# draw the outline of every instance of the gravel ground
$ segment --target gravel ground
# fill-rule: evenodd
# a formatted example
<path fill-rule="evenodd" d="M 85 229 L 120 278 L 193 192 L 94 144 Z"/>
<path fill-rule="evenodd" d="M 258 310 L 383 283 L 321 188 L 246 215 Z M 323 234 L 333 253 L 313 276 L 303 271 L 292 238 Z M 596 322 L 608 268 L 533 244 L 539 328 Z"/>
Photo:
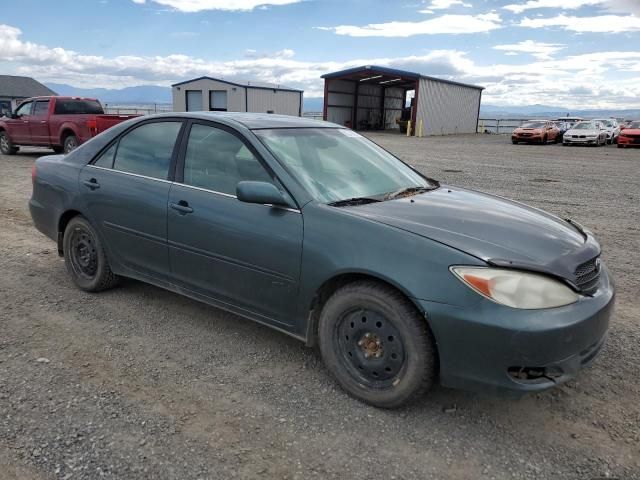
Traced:
<path fill-rule="evenodd" d="M 275 478 L 468 479 L 579 479 L 602 478 L 640 479 L 640 388 L 636 379 L 640 366 L 639 288 L 640 150 L 511 145 L 508 138 L 488 135 L 416 139 L 387 134 L 371 134 L 373 139 L 429 175 L 442 181 L 507 196 L 576 220 L 592 229 L 603 244 L 606 259 L 617 281 L 618 299 L 608 344 L 592 367 L 562 387 L 518 401 L 437 388 L 420 403 L 399 411 L 380 411 L 348 398 L 329 378 L 317 354 L 288 337 L 248 321 L 151 286 L 132 281 L 102 294 L 86 294 L 73 287 L 53 243 L 33 229 L 27 207 L 31 165 L 43 151 L 27 150 L 13 157 L 0 158 L 0 479 L 156 478 L 161 479 Z"/>

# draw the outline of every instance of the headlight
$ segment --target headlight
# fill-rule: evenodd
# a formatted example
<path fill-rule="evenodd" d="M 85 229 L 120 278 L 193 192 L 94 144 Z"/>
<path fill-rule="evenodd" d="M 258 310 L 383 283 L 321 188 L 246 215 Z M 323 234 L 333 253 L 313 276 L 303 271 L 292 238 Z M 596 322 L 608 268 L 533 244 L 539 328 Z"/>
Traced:
<path fill-rule="evenodd" d="M 575 303 L 580 296 L 561 282 L 543 275 L 521 271 L 505 269 L 455 266 L 450 269 L 461 281 L 481 295 L 497 303 L 519 309 L 539 309 L 557 307 Z"/>

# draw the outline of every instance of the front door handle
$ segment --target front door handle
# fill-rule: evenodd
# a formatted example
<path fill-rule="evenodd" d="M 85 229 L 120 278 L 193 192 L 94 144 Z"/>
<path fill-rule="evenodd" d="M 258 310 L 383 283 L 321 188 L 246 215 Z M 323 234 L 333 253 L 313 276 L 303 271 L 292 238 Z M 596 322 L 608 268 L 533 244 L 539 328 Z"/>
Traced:
<path fill-rule="evenodd" d="M 178 211 L 179 214 L 183 215 L 188 214 L 193 212 L 193 207 L 192 209 L 189 205 L 187 201 L 182 200 L 177 203 L 169 203 L 170 208 L 174 209 L 174 210 Z"/>
<path fill-rule="evenodd" d="M 92 190 L 94 190 L 100 187 L 100 185 L 95 178 L 90 178 L 92 179 L 84 180 L 83 179 L 83 184 Z"/>

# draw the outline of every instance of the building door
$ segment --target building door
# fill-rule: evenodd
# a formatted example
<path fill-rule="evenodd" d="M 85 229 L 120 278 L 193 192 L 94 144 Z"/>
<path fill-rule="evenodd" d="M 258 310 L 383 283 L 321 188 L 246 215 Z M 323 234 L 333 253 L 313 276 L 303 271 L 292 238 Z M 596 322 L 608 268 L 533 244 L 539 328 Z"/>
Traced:
<path fill-rule="evenodd" d="M 1 102 L 0 100 L 0 117 L 10 114 L 12 109 L 11 106 L 11 102 L 7 100 L 6 101 L 2 100 Z"/>
<path fill-rule="evenodd" d="M 227 111 L 227 90 L 215 90 L 210 92 L 210 111 Z"/>
<path fill-rule="evenodd" d="M 186 90 L 186 111 L 203 111 L 202 90 Z"/>

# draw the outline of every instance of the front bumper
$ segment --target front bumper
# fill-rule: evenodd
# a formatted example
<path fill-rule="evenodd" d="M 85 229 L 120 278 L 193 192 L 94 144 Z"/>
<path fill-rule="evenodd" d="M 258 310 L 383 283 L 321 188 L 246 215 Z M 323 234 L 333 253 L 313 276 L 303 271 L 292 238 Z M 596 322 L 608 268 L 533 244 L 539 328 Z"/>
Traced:
<path fill-rule="evenodd" d="M 563 143 L 572 144 L 593 145 L 597 144 L 598 142 L 598 138 L 576 138 L 566 137 L 566 135 L 563 139 Z"/>
<path fill-rule="evenodd" d="M 571 379 L 583 368 L 591 363 L 604 344 L 614 303 L 614 289 L 607 270 L 603 267 L 598 291 L 591 297 L 583 297 L 574 304 L 563 307 L 539 310 L 519 310 L 500 305 L 483 298 L 475 307 L 460 307 L 417 300 L 425 311 L 437 342 L 440 361 L 440 381 L 443 386 L 462 389 L 519 396 L 525 393 L 544 390 Z"/>
<path fill-rule="evenodd" d="M 630 146 L 635 146 L 640 147 L 640 138 L 635 137 L 626 137 L 621 135 L 617 138 L 617 142 L 619 145 Z"/>
<path fill-rule="evenodd" d="M 542 135 L 528 136 L 512 135 L 512 141 L 520 142 L 525 143 L 541 143 L 543 138 Z"/>

